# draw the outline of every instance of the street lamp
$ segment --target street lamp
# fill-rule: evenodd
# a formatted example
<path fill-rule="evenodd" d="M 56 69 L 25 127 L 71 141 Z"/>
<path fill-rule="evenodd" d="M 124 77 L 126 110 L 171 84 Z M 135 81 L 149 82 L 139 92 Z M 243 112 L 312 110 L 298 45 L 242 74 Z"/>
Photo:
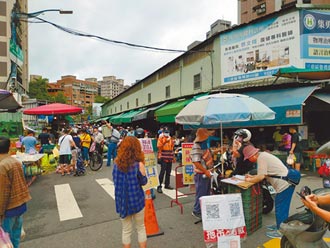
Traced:
<path fill-rule="evenodd" d="M 10 48 L 10 52 L 11 56 L 15 59 L 15 61 L 11 66 L 11 72 L 8 78 L 7 83 L 8 84 L 9 83 L 9 79 L 13 79 L 10 83 L 10 87 L 14 90 L 16 89 L 17 67 L 18 66 L 22 66 L 24 58 L 23 57 L 23 53 L 21 45 L 17 38 L 17 30 L 15 29 L 21 25 L 19 21 L 27 21 L 27 19 L 32 18 L 38 18 L 39 15 L 44 13 L 47 12 L 57 12 L 60 14 L 72 14 L 73 12 L 72 10 L 50 9 L 41 10 L 36 12 L 29 13 L 25 13 L 19 12 L 19 8 L 15 5 L 15 6 L 12 11 L 11 18 L 11 31 Z"/>
<path fill-rule="evenodd" d="M 71 10 L 52 9 L 45 9 L 40 11 L 29 13 L 18 13 L 14 12 L 13 15 L 19 18 L 33 18 L 38 16 L 46 12 L 58 12 L 60 14 L 73 14 L 73 11 Z"/>

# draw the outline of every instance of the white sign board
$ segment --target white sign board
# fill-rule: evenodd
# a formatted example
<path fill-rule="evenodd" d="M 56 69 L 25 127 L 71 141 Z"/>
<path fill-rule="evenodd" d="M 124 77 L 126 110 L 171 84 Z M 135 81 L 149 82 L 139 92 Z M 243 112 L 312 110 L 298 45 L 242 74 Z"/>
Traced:
<path fill-rule="evenodd" d="M 204 196 L 200 198 L 202 215 L 204 238 L 205 243 L 217 243 L 219 239 L 224 236 L 240 236 L 241 239 L 247 236 L 241 194 L 225 194 L 223 195 L 218 195 Z"/>

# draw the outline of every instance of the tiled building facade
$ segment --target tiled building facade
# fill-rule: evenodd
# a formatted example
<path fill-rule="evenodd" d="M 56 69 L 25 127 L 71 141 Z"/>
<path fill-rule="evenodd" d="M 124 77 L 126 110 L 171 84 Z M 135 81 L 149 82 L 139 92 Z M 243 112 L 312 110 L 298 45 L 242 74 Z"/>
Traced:
<path fill-rule="evenodd" d="M 56 85 L 57 86 L 52 88 L 61 89 L 63 93 L 67 100 L 67 104 L 68 104 L 81 107 L 86 109 L 94 103 L 95 97 L 98 93 L 98 85 L 96 82 L 92 82 L 78 79 L 74 76 L 70 75 L 66 76 L 62 76 L 60 80 L 57 80 Z"/>
<path fill-rule="evenodd" d="M 238 0 L 238 24 L 247 23 L 258 18 L 272 13 L 280 10 L 283 8 L 292 4 L 312 4 L 316 5 L 321 4 L 330 4 L 329 0 Z"/>

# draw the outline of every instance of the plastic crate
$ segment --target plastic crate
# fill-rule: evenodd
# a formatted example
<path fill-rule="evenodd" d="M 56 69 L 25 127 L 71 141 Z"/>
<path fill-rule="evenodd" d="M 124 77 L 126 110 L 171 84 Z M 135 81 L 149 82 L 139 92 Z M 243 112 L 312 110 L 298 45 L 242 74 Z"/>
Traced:
<path fill-rule="evenodd" d="M 252 234 L 256 231 L 262 227 L 262 218 L 259 220 L 261 221 L 255 222 L 246 223 L 246 228 L 248 236 Z"/>
<path fill-rule="evenodd" d="M 257 230 L 261 228 L 262 224 L 263 199 L 261 186 L 260 184 L 256 184 L 247 189 L 243 189 L 238 187 L 237 186 L 228 184 L 228 193 L 241 193 L 244 216 L 247 232 L 249 236 Z"/>
<path fill-rule="evenodd" d="M 257 184 L 256 184 L 247 189 L 243 189 L 239 187 L 234 185 L 228 184 L 228 193 L 241 193 L 243 202 L 248 201 L 250 202 L 253 199 L 260 197 L 262 197 L 262 191 L 259 183 Z"/>

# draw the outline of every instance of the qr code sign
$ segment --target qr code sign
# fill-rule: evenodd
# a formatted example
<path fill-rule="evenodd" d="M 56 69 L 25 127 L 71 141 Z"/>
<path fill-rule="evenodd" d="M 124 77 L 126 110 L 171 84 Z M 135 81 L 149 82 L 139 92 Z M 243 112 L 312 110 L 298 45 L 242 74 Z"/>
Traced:
<path fill-rule="evenodd" d="M 240 206 L 238 202 L 233 202 L 235 203 L 229 203 L 230 209 L 231 218 L 232 217 L 239 217 L 240 215 Z"/>
<path fill-rule="evenodd" d="M 219 205 L 220 204 L 210 204 L 206 205 L 206 215 L 207 219 L 218 219 L 220 218 Z"/>

